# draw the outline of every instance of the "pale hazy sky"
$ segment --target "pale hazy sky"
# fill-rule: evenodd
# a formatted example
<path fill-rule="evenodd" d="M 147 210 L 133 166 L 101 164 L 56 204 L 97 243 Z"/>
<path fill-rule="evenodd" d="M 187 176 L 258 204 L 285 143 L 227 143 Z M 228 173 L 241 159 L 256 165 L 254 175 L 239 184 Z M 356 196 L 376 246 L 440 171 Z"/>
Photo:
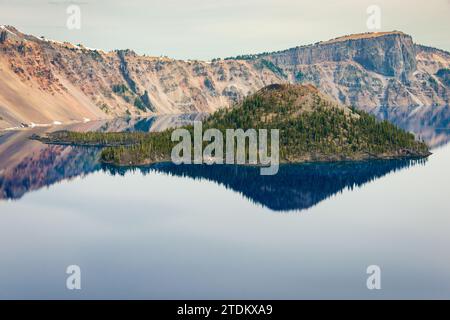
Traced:
<path fill-rule="evenodd" d="M 58 40 L 84 44 L 85 46 L 107 50 L 129 48 L 141 54 L 162 55 L 183 59 L 205 59 L 230 56 L 239 54 L 278 50 L 325 40 L 346 34 L 365 32 L 369 31 L 366 25 L 367 15 L 366 10 L 371 4 L 379 5 L 382 11 L 382 31 L 400 30 L 412 35 L 415 42 L 436 47 L 450 51 L 450 0 L 251 0 L 81 0 L 77 1 L 57 0 L 0 0 L 0 24 L 13 25 L 23 32 Z M 68 15 L 65 10 L 73 2 L 81 7 L 81 30 L 69 30 L 66 26 Z"/>

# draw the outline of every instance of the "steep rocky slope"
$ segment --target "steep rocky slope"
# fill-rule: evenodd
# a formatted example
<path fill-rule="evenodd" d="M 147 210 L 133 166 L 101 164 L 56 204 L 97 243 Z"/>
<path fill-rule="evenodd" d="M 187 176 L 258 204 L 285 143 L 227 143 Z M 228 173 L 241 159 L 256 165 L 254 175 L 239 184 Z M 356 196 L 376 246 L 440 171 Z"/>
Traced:
<path fill-rule="evenodd" d="M 220 107 L 225 106 L 262 87 L 281 80 L 269 70 L 256 70 L 250 63 L 243 61 L 219 61 L 212 63 L 196 61 L 184 61 L 153 57 L 139 56 L 130 50 L 107 52 L 93 50 L 67 43 L 60 43 L 25 35 L 11 27 L 3 27 L 1 31 L 0 44 L 0 127 L 17 126 L 23 123 L 39 123 L 66 122 L 72 120 L 95 119 L 113 117 L 126 114 L 135 115 L 151 113 L 179 113 L 197 111 L 213 111 Z"/>
<path fill-rule="evenodd" d="M 286 82 L 301 83 L 312 83 L 326 93 L 346 104 L 352 104 L 367 110 L 379 106 L 442 105 L 449 103 L 449 78 L 450 54 L 440 50 L 415 45 L 410 36 L 398 32 L 355 35 L 279 52 L 226 59 L 216 59 L 211 62 L 174 60 L 169 58 L 140 56 L 129 50 L 105 52 L 67 43 L 62 43 L 23 34 L 14 28 L 2 26 L 0 30 L 0 129 L 29 125 L 111 118 L 128 114 L 132 116 L 156 113 L 210 112 L 239 101 L 245 96 L 269 84 Z"/>
<path fill-rule="evenodd" d="M 313 45 L 294 48 L 285 51 L 246 57 L 254 61 L 268 61 L 279 68 L 284 77 L 290 82 L 311 83 L 319 87 L 321 91 L 334 97 L 346 104 L 351 104 L 363 109 L 368 110 L 377 106 L 416 106 L 447 105 L 449 101 L 449 85 L 442 75 L 447 74 L 450 63 L 450 54 L 444 51 L 414 44 L 410 36 L 400 32 L 384 32 L 347 36 L 324 42 L 320 42 Z"/>

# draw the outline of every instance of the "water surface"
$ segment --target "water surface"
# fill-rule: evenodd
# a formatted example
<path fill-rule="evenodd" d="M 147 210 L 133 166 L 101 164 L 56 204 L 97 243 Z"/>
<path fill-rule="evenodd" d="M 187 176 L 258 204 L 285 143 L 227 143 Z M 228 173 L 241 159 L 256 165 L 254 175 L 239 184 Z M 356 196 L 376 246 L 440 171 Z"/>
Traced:
<path fill-rule="evenodd" d="M 5 133 L 0 139 L 0 241 L 0 298 L 59 298 L 63 299 L 98 298 L 179 299 L 214 298 L 250 299 L 345 298 L 450 298 L 450 219 L 448 182 L 450 178 L 450 147 L 442 118 L 434 116 L 422 121 L 414 119 L 406 124 L 423 123 L 414 130 L 434 143 L 433 155 L 425 161 L 403 160 L 321 164 L 283 165 L 276 177 L 260 176 L 257 168 L 230 166 L 178 166 L 162 164 L 140 169 L 115 169 L 97 163 L 98 150 L 45 145 L 25 139 L 29 132 Z M 146 119 L 138 122 L 91 125 L 90 130 L 151 130 L 158 119 Z M 82 291 L 66 290 L 66 266 L 78 264 L 82 271 Z M 382 271 L 382 291 L 369 291 L 366 287 L 366 267 L 379 264 Z"/>

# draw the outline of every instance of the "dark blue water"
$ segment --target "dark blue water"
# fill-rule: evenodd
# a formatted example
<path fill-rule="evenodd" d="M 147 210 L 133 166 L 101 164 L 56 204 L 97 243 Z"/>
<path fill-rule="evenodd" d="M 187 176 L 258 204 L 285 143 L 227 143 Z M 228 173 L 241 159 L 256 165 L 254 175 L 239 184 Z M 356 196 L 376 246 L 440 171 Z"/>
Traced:
<path fill-rule="evenodd" d="M 0 246 L 0 298 L 140 298 L 157 299 L 234 298 L 269 298 L 280 299 L 305 298 L 450 298 L 450 212 L 449 208 L 450 148 L 441 122 L 424 124 L 416 131 L 436 142 L 433 155 L 426 161 L 405 160 L 320 164 L 282 165 L 277 176 L 260 176 L 258 168 L 229 166 L 178 166 L 163 164 L 142 168 L 117 169 L 99 165 L 97 150 L 42 145 L 26 139 L 28 132 L 8 133 L 0 137 Z M 66 267 L 78 264 L 82 271 L 82 290 L 69 292 L 66 287 Z M 382 290 L 371 291 L 366 288 L 366 267 L 377 264 L 381 268 Z M 143 125 L 146 132 L 154 123 L 131 123 L 127 131 Z"/>

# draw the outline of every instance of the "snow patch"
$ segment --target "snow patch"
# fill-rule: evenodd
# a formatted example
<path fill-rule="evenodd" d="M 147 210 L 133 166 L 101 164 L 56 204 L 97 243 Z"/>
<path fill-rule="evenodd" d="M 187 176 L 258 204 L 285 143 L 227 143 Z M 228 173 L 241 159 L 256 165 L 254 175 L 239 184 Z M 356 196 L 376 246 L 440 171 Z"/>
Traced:
<path fill-rule="evenodd" d="M 4 25 L 0 25 L 0 29 L 5 30 L 9 33 L 15 36 L 17 36 L 16 34 L 11 31 Z"/>
<path fill-rule="evenodd" d="M 426 108 L 422 105 L 420 105 L 414 109 L 410 114 L 409 116 L 412 116 L 417 114 L 417 112 L 418 114 L 420 110 Z"/>
<path fill-rule="evenodd" d="M 37 124 L 33 122 L 31 122 L 29 126 L 30 128 L 41 127 L 49 127 L 52 125 L 50 124 Z"/>

